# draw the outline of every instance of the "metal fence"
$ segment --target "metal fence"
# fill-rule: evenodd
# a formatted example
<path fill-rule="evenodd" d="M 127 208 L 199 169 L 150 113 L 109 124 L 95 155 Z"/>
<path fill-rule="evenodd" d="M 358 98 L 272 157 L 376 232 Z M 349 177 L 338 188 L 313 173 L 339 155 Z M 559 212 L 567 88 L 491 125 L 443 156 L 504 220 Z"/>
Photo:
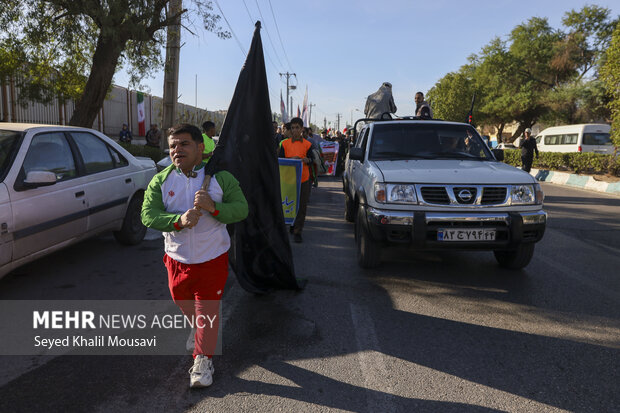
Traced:
<path fill-rule="evenodd" d="M 23 123 L 36 123 L 60 125 L 68 124 L 75 108 L 75 102 L 71 100 L 61 103 L 58 99 L 46 104 L 35 102 L 27 102 L 25 106 L 19 103 L 19 88 L 11 78 L 0 86 L 0 120 L 4 122 Z M 137 101 L 137 92 L 118 86 L 113 86 L 91 127 L 109 136 L 116 137 L 124 124 L 128 125 L 134 136 L 138 136 Z M 181 103 L 177 103 L 177 121 L 191 123 L 198 126 L 207 120 L 211 120 L 220 125 L 225 115 L 225 111 L 212 112 Z M 151 123 L 162 125 L 163 107 L 162 98 L 144 93 L 145 117 L 146 131 Z"/>

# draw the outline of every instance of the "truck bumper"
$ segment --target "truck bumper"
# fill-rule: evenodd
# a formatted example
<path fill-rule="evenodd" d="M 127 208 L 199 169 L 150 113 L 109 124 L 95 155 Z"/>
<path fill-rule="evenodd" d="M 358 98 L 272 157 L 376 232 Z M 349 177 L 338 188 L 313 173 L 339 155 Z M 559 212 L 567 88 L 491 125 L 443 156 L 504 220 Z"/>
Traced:
<path fill-rule="evenodd" d="M 522 243 L 533 243 L 542 240 L 546 226 L 547 214 L 543 210 L 522 212 L 504 212 L 500 213 L 486 212 L 433 212 L 417 211 L 413 212 L 385 210 L 364 206 L 359 206 L 365 210 L 366 224 L 374 239 L 387 243 L 408 244 L 421 249 L 457 249 L 494 250 L 511 249 Z M 496 229 L 495 241 L 455 241 L 447 242 L 438 240 L 437 232 L 441 229 Z"/>

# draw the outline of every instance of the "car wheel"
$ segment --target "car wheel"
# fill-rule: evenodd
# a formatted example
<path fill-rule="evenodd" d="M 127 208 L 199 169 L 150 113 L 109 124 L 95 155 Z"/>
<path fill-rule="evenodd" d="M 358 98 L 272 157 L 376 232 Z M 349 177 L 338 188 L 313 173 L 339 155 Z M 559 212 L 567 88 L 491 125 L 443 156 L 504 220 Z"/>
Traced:
<path fill-rule="evenodd" d="M 534 243 L 526 243 L 524 244 L 520 244 L 516 249 L 507 251 L 494 251 L 495 257 L 501 267 L 512 269 L 521 269 L 528 265 L 533 257 L 535 245 Z"/>
<path fill-rule="evenodd" d="M 345 191 L 345 220 L 348 222 L 354 222 L 355 220 L 355 204 L 348 193 L 348 192 Z"/>
<path fill-rule="evenodd" d="M 364 218 L 365 219 L 363 210 L 359 207 L 357 214 L 357 218 L 355 222 L 355 234 L 358 264 L 363 268 L 372 268 L 377 267 L 380 263 L 381 248 L 380 243 L 373 239 L 363 223 Z"/>
<path fill-rule="evenodd" d="M 141 211 L 144 194 L 140 193 L 135 195 L 130 202 L 126 212 L 122 227 L 119 231 L 115 231 L 114 234 L 115 239 L 120 243 L 126 245 L 137 245 L 143 240 L 147 229 L 142 223 L 141 218 Z"/>

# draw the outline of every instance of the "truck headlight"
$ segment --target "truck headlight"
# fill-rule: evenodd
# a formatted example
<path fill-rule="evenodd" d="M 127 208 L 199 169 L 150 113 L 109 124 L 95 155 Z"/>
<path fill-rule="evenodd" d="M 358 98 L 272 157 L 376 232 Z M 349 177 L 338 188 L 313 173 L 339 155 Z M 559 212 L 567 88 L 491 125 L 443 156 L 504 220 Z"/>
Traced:
<path fill-rule="evenodd" d="M 534 190 L 534 185 L 512 185 L 511 188 L 511 195 L 512 205 L 536 204 L 536 193 Z"/>
<path fill-rule="evenodd" d="M 410 184 L 387 184 L 387 203 L 396 203 L 417 204 L 417 198 L 415 188 L 415 186 Z"/>

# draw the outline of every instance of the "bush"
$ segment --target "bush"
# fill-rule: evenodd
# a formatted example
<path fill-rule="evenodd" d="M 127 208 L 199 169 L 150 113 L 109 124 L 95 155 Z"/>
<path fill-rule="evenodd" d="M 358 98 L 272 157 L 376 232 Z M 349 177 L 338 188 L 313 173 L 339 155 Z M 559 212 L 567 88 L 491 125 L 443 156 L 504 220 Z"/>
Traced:
<path fill-rule="evenodd" d="M 144 145 L 137 145 L 120 142 L 117 143 L 121 146 L 134 156 L 138 156 L 151 158 L 156 163 L 163 158 L 168 155 L 158 148 L 153 147 Z"/>
<path fill-rule="evenodd" d="M 620 160 L 618 156 L 605 154 L 572 152 L 574 153 L 540 152 L 538 158 L 534 157 L 533 168 L 561 171 L 566 171 L 579 174 L 609 174 L 615 176 L 620 176 Z M 508 149 L 504 151 L 505 158 L 504 162 L 516 167 L 521 167 L 521 159 L 520 150 L 516 149 Z"/>

